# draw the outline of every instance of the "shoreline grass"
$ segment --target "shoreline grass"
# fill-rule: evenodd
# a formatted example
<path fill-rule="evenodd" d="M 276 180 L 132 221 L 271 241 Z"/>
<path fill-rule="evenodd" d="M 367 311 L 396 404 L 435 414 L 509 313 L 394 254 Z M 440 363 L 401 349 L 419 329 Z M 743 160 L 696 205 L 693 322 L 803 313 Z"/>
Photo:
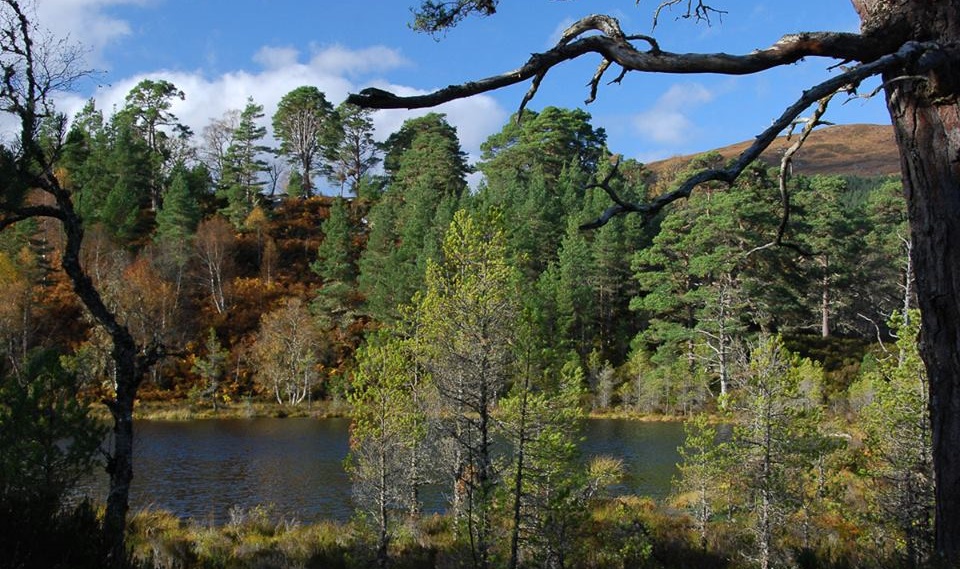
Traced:
<path fill-rule="evenodd" d="M 217 419 L 293 418 L 309 418 L 320 419 L 349 417 L 349 407 L 345 402 L 330 400 L 315 401 L 310 404 L 293 407 L 265 401 L 252 401 L 248 400 L 219 405 L 216 410 L 208 403 L 197 404 L 184 400 L 137 400 L 134 411 L 134 419 L 150 421 L 187 421 Z M 109 411 L 105 407 L 94 405 L 91 410 L 93 415 L 104 420 L 110 420 Z"/>
<path fill-rule="evenodd" d="M 207 402 L 198 403 L 183 399 L 162 400 L 154 399 L 137 400 L 133 415 L 136 420 L 157 421 L 185 421 L 217 419 L 294 418 L 309 418 L 320 419 L 349 417 L 350 409 L 346 402 L 334 400 L 322 400 L 299 406 L 291 406 L 279 404 L 274 401 L 243 400 L 219 405 L 216 410 Z M 685 415 L 642 413 L 627 409 L 611 409 L 602 411 L 592 411 L 587 414 L 587 419 L 613 419 L 652 423 L 683 422 L 690 418 Z M 105 407 L 95 404 L 91 410 L 93 415 L 104 420 L 110 419 L 109 413 Z"/>

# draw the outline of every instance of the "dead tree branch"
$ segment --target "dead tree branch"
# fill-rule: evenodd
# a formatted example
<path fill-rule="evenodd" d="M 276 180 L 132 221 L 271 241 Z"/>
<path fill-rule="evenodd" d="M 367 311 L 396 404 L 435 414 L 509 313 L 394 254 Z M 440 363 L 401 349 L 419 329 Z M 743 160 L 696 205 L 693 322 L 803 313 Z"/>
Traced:
<path fill-rule="evenodd" d="M 623 73 L 613 82 L 619 82 L 627 71 L 656 72 L 677 74 L 714 73 L 735 75 L 750 74 L 795 62 L 806 56 L 819 56 L 863 62 L 807 90 L 775 120 L 729 168 L 704 170 L 690 177 L 677 188 L 645 203 L 632 203 L 615 197 L 608 184 L 605 189 L 615 203 L 595 220 L 580 226 L 584 229 L 601 227 L 618 214 L 639 213 L 648 221 L 670 203 L 689 196 L 698 185 L 711 181 L 731 183 L 785 130 L 812 104 L 842 89 L 854 89 L 865 79 L 924 56 L 935 58 L 940 49 L 937 44 L 911 41 L 899 46 L 885 45 L 882 40 L 850 33 L 808 32 L 784 36 L 772 46 L 743 55 L 719 54 L 679 54 L 662 51 L 656 41 L 644 36 L 625 36 L 615 18 L 591 14 L 567 28 L 556 46 L 545 53 L 533 54 L 525 64 L 514 71 L 448 87 L 423 95 L 404 97 L 371 87 L 348 97 L 348 102 L 363 107 L 384 109 L 433 107 L 450 101 L 488 92 L 531 79 L 533 83 L 523 99 L 521 109 L 534 97 L 547 71 L 559 64 L 588 53 L 597 53 L 604 58 L 589 84 L 591 101 L 605 71 L 614 63 L 623 67 Z M 653 47 L 648 51 L 639 51 L 629 41 L 634 38 L 643 39 Z M 588 31 L 599 31 L 601 35 L 583 36 Z"/>
<path fill-rule="evenodd" d="M 624 202 L 616 203 L 605 211 L 595 220 L 581 225 L 582 229 L 600 228 L 616 216 L 625 213 L 639 213 L 646 221 L 657 214 L 666 206 L 682 198 L 687 198 L 698 185 L 711 181 L 719 181 L 732 184 L 741 173 L 768 148 L 778 135 L 790 126 L 804 110 L 814 103 L 850 85 L 855 85 L 894 66 L 903 64 L 904 60 L 916 58 L 929 49 L 936 49 L 936 46 L 909 41 L 897 52 L 852 68 L 805 91 L 797 101 L 790 106 L 770 126 L 757 136 L 753 144 L 741 153 L 737 159 L 729 168 L 704 170 L 688 178 L 677 188 L 642 204 Z"/>
<path fill-rule="evenodd" d="M 727 13 L 726 11 L 717 9 L 703 3 L 703 0 L 698 0 L 694 7 L 692 0 L 686 0 L 686 12 L 677 17 L 685 19 L 693 19 L 698 22 L 704 21 L 709 25 L 711 24 L 710 15 L 715 14 L 722 19 L 722 15 Z M 657 26 L 659 17 L 661 13 L 665 8 L 669 8 L 683 2 L 685 0 L 665 0 L 659 4 L 655 12 L 653 20 L 653 28 Z M 640 0 L 637 0 L 638 5 Z"/>
<path fill-rule="evenodd" d="M 654 38 L 641 35 L 625 35 L 616 20 L 608 16 L 592 15 L 580 20 L 567 29 L 556 46 L 546 52 L 533 54 L 521 67 L 506 73 L 446 87 L 429 94 L 404 97 L 376 88 L 368 88 L 348 97 L 348 103 L 370 108 L 388 109 L 433 107 L 450 101 L 488 92 L 543 76 L 552 67 L 592 52 L 628 71 L 682 74 L 710 73 L 745 75 L 796 62 L 805 57 L 816 56 L 856 61 L 872 61 L 897 49 L 876 39 L 850 33 L 810 32 L 787 35 L 769 47 L 741 55 L 724 54 L 673 53 L 662 50 Z M 643 40 L 652 48 L 646 51 L 637 49 L 630 41 Z M 589 31 L 599 31 L 600 35 L 582 36 Z"/>
<path fill-rule="evenodd" d="M 810 256 L 811 253 L 794 244 L 790 244 L 783 241 L 789 221 L 791 211 L 790 196 L 787 183 L 792 171 L 792 163 L 793 157 L 801 148 L 816 126 L 830 123 L 822 120 L 830 101 L 837 92 L 833 92 L 821 99 L 811 116 L 805 119 L 795 121 L 791 126 L 791 134 L 793 127 L 802 122 L 804 126 L 796 141 L 785 151 L 781 159 L 778 178 L 778 184 L 781 200 L 782 212 L 775 239 L 768 243 L 757 247 L 747 252 L 748 256 L 755 252 L 777 246 L 785 246 L 794 250 L 805 256 Z"/>

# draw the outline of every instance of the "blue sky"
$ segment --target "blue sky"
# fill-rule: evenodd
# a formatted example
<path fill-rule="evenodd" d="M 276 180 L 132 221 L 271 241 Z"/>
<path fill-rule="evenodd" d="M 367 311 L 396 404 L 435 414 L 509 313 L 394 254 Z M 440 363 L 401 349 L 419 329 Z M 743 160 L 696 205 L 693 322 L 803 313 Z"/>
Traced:
<path fill-rule="evenodd" d="M 665 11 L 656 30 L 650 31 L 656 0 L 505 0 L 497 16 L 471 19 L 439 39 L 409 30 L 411 0 L 322 0 L 311 2 L 284 0 L 37 0 L 39 24 L 87 46 L 89 65 L 103 71 L 59 102 L 69 115 L 91 96 L 108 112 L 142 78 L 165 78 L 187 94 L 172 110 L 197 132 L 230 109 L 241 109 L 249 95 L 266 108 L 267 122 L 281 96 L 304 83 L 318 86 L 335 105 L 350 92 L 372 85 L 406 94 L 419 92 L 514 69 L 531 53 L 548 49 L 567 25 L 589 12 L 607 13 L 619 18 L 626 33 L 653 33 L 663 49 L 678 52 L 745 52 L 770 45 L 785 33 L 816 30 L 857 31 L 858 20 L 848 0 L 807 0 L 803 2 L 715 0 L 712 4 L 729 12 L 707 24 L 677 19 L 678 11 Z M 644 161 L 701 151 L 751 138 L 766 126 L 809 85 L 829 77 L 832 61 L 816 59 L 751 77 L 628 75 L 622 84 L 603 87 L 596 102 L 584 107 L 586 84 L 599 60 L 589 56 L 551 71 L 530 107 L 536 110 L 548 105 L 584 108 L 594 116 L 594 124 L 607 129 L 611 150 Z M 458 130 L 465 150 L 475 159 L 482 141 L 500 128 L 519 103 L 527 84 L 441 107 Z M 828 119 L 836 123 L 889 123 L 882 98 L 834 102 Z M 427 111 L 381 111 L 375 118 L 381 140 L 410 117 Z"/>

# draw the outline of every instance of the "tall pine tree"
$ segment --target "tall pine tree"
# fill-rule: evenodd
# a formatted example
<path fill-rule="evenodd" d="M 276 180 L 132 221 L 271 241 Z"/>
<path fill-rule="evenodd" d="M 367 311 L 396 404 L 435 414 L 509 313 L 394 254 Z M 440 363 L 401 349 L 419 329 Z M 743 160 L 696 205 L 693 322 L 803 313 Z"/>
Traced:
<path fill-rule="evenodd" d="M 247 103 L 240 115 L 238 126 L 233 132 L 232 141 L 227 150 L 224 159 L 224 170 L 221 181 L 220 195 L 226 200 L 227 204 L 222 213 L 238 228 L 242 227 L 247 217 L 261 199 L 261 191 L 266 181 L 263 176 L 269 166 L 262 156 L 270 152 L 270 148 L 260 143 L 266 135 L 266 127 L 258 122 L 264 117 L 263 106 L 256 103 L 249 97 Z"/>

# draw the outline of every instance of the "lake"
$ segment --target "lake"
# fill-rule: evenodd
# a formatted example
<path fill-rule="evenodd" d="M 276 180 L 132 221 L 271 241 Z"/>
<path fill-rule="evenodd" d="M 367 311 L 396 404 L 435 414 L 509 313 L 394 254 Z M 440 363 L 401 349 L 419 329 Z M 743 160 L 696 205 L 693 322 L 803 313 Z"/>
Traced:
<path fill-rule="evenodd" d="M 136 425 L 135 476 L 131 491 L 132 510 L 148 507 L 168 510 L 181 517 L 220 523 L 227 521 L 230 508 L 236 505 L 245 508 L 261 504 L 273 504 L 276 514 L 310 523 L 324 519 L 347 520 L 352 514 L 349 479 L 342 466 L 348 451 L 348 419 L 263 418 L 174 422 L 138 421 Z M 668 493 L 672 477 L 676 474 L 677 450 L 683 439 L 682 423 L 650 423 L 613 419 L 593 419 L 586 422 L 582 449 L 586 457 L 604 455 L 623 458 L 628 476 L 612 491 L 660 497 Z M 425 511 L 436 511 L 443 508 L 442 488 L 425 493 Z M 106 489 L 104 477 L 96 485 Z"/>

